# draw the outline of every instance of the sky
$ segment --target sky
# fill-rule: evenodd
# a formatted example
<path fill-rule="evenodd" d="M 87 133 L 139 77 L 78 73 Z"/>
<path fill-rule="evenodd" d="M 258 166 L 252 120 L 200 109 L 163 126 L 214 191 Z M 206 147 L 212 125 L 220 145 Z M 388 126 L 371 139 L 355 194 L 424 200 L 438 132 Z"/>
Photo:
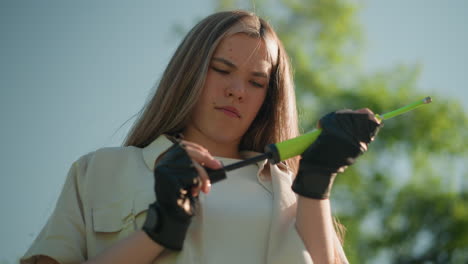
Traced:
<path fill-rule="evenodd" d="M 0 209 L 3 213 L 0 229 L 0 264 L 11 263 L 23 254 L 42 227 L 52 211 L 69 167 L 81 156 L 102 147 L 120 145 L 135 115 L 144 104 L 180 40 L 180 34 L 174 33 L 176 24 L 187 30 L 199 19 L 213 12 L 213 3 L 209 0 L 195 1 L 183 0 L 161 1 L 61 1 L 57 0 L 39 1 L 6 1 L 0 0 L 0 80 L 1 160 Z M 422 63 L 423 69 L 418 86 L 429 95 L 462 98 L 468 94 L 466 88 L 468 53 L 464 50 L 468 45 L 467 19 L 468 3 L 463 1 L 431 1 L 376 0 L 367 1 L 359 17 L 364 26 L 367 42 L 364 64 L 368 72 L 391 67 L 396 64 Z"/>
<path fill-rule="evenodd" d="M 141 109 L 179 41 L 179 34 L 173 33 L 175 24 L 187 29 L 200 18 L 209 14 L 214 10 L 210 1 L 138 1 L 139 5 L 132 1 L 61 1 L 57 0 L 39 1 L 25 1 L 0 2 L 0 82 L 1 158 L 0 208 L 3 213 L 0 228 L 0 259 L 10 263 L 23 254 L 45 223 L 53 209 L 68 170 L 73 162 L 81 156 L 98 148 L 109 146 L 119 146 L 133 119 L 120 127 Z"/>
<path fill-rule="evenodd" d="M 388 1 L 382 0 L 367 0 L 360 15 L 360 19 L 363 25 L 367 44 L 364 56 L 364 66 L 370 72 L 382 69 L 388 69 L 392 66 L 403 64 L 411 65 L 419 64 L 423 67 L 418 83 L 418 88 L 432 96 L 435 102 L 440 98 L 448 97 L 462 100 L 468 96 L 468 50 L 468 31 L 466 27 L 468 20 L 468 2 L 463 0 L 438 1 L 434 0 L 413 0 L 409 1 L 397 0 Z M 465 110 L 468 111 L 468 99 L 461 103 Z"/>

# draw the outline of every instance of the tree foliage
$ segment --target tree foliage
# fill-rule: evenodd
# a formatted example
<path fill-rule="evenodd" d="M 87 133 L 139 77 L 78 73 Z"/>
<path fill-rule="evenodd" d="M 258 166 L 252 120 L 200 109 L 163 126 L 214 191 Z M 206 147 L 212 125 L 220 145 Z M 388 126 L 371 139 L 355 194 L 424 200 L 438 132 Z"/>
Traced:
<path fill-rule="evenodd" d="M 468 116 L 457 99 L 450 99 L 437 96 L 432 104 L 387 121 L 369 151 L 360 160 L 337 179 L 332 196 L 332 202 L 337 216 L 346 229 L 345 250 L 351 263 L 466 263 L 468 259 L 468 200 L 466 163 L 467 157 L 467 133 Z M 363 72 L 360 59 L 365 51 L 362 28 L 358 21 L 357 15 L 361 7 L 358 2 L 342 0 L 285 0 L 281 1 L 220 1 L 217 9 L 229 9 L 238 8 L 249 9 L 268 19 L 278 32 L 291 57 L 295 75 L 295 82 L 302 129 L 306 131 L 313 129 L 318 118 L 329 111 L 346 108 L 356 109 L 367 107 L 378 113 L 384 113 L 425 97 L 417 87 L 417 82 L 421 69 L 420 65 L 391 65 L 387 68 L 370 73 Z"/>

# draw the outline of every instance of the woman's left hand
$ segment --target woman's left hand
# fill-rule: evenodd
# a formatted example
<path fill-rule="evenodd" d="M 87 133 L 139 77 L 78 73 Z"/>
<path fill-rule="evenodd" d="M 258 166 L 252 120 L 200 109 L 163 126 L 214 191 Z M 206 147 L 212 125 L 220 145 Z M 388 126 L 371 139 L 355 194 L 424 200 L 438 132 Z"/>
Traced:
<path fill-rule="evenodd" d="M 343 110 L 330 113 L 321 118 L 318 125 L 322 130 L 321 134 L 313 144 L 306 149 L 302 156 L 298 173 L 295 179 L 292 187 L 295 192 L 303 196 L 315 199 L 328 199 L 334 179 L 339 172 L 343 172 L 348 166 L 354 163 L 356 158 L 364 153 L 368 149 L 368 145 L 373 141 L 379 129 L 382 125 L 375 116 L 372 111 L 366 108 L 353 111 L 351 110 Z"/>

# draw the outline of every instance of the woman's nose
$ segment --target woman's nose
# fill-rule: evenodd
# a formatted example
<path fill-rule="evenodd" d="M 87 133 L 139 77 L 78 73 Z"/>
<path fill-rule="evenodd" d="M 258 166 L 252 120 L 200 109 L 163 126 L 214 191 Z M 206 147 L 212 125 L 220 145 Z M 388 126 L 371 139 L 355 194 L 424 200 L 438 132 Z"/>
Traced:
<path fill-rule="evenodd" d="M 228 97 L 233 97 L 237 100 L 241 101 L 244 99 L 245 95 L 245 89 L 246 89 L 245 85 L 242 81 L 238 80 L 234 80 L 226 87 L 225 94 Z"/>

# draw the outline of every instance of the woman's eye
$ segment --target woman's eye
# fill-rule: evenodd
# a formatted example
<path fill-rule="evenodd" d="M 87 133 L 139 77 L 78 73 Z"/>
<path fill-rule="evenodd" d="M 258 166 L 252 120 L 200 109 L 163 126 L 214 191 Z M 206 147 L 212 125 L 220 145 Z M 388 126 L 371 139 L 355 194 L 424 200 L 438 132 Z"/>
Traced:
<path fill-rule="evenodd" d="M 230 72 L 214 67 L 212 67 L 212 69 L 219 73 L 223 74 L 227 74 Z"/>
<path fill-rule="evenodd" d="M 251 84 L 257 87 L 262 88 L 264 87 L 264 85 L 254 81 L 251 81 Z"/>

